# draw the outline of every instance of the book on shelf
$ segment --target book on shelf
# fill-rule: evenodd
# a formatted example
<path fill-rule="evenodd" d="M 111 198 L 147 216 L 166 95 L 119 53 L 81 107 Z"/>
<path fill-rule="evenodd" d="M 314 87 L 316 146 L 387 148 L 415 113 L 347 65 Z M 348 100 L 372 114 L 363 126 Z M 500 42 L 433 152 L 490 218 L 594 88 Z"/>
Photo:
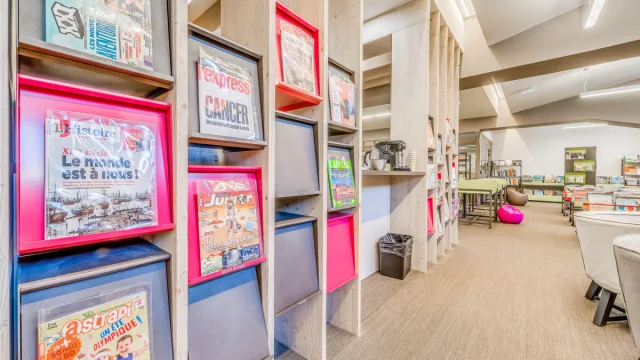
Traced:
<path fill-rule="evenodd" d="M 315 40 L 300 28 L 284 20 L 281 20 L 280 28 L 281 40 L 281 46 L 282 68 L 284 82 L 310 93 L 316 93 L 315 58 Z"/>
<path fill-rule="evenodd" d="M 610 177 L 606 176 L 596 176 L 596 185 L 603 185 L 610 184 L 611 180 Z"/>
<path fill-rule="evenodd" d="M 254 92 L 258 90 L 253 87 L 254 81 L 251 71 L 247 68 L 225 60 L 216 55 L 217 49 L 207 49 L 200 47 L 198 71 L 199 130 L 201 133 L 250 140 L 259 140 L 263 138 L 260 125 L 259 106 L 254 100 Z"/>
<path fill-rule="evenodd" d="M 544 193 L 542 194 L 549 196 L 554 196 L 555 194 L 555 190 L 544 190 Z"/>
<path fill-rule="evenodd" d="M 565 179 L 564 175 L 561 175 L 556 177 L 556 183 L 560 184 L 564 184 L 565 180 Z"/>
<path fill-rule="evenodd" d="M 329 89 L 331 112 L 330 111 L 331 120 L 348 126 L 355 127 L 356 125 L 356 87 L 347 74 L 333 67 L 330 67 L 329 74 Z"/>
<path fill-rule="evenodd" d="M 544 191 L 542 190 L 533 190 L 533 195 L 544 195 Z"/>
<path fill-rule="evenodd" d="M 337 208 L 354 205 L 357 203 L 355 186 L 351 160 L 342 158 L 338 159 L 328 159 L 328 173 L 331 198 L 331 208 Z"/>
<path fill-rule="evenodd" d="M 579 171 L 586 172 L 584 171 L 590 172 L 595 171 L 595 161 L 589 160 L 579 160 L 574 162 L 574 171 Z"/>
<path fill-rule="evenodd" d="M 529 175 L 522 175 L 521 179 L 523 183 L 530 183 L 534 181 L 533 178 L 533 176 Z"/>
<path fill-rule="evenodd" d="M 533 175 L 533 182 L 536 183 L 543 183 L 543 176 L 539 175 Z"/>
<path fill-rule="evenodd" d="M 563 196 L 563 191 L 561 190 L 556 190 L 554 195 L 557 196 Z"/>
<path fill-rule="evenodd" d="M 615 199 L 616 209 L 618 211 L 638 211 L 638 199 L 618 198 Z"/>
<path fill-rule="evenodd" d="M 45 5 L 44 33 L 46 42 L 101 57 L 116 62 L 134 66 L 153 71 L 151 0 L 130 0 L 126 1 L 106 0 L 46 0 Z"/>
<path fill-rule="evenodd" d="M 557 177 L 553 175 L 545 175 L 544 178 L 544 182 L 545 184 L 549 184 L 556 183 L 556 179 Z"/>
<path fill-rule="evenodd" d="M 611 184 L 616 185 L 624 185 L 625 183 L 625 181 L 624 176 L 611 176 Z"/>
<path fill-rule="evenodd" d="M 640 155 L 624 155 L 624 161 L 627 162 L 640 162 Z"/>
<path fill-rule="evenodd" d="M 436 211 L 436 218 L 437 228 L 438 234 L 442 234 L 444 232 L 443 227 L 443 225 L 440 216 L 440 210 Z"/>
<path fill-rule="evenodd" d="M 38 343 L 38 359 L 91 359 L 102 360 L 117 359 L 130 359 L 151 360 L 154 356 L 163 354 L 153 354 L 151 325 L 152 317 L 150 302 L 151 283 L 146 282 L 100 294 L 55 307 L 39 310 L 37 331 Z"/>
<path fill-rule="evenodd" d="M 438 171 L 437 170 L 437 165 L 435 164 L 428 164 L 427 173 L 427 183 L 428 189 L 433 189 L 436 187 L 437 175 Z"/>
<path fill-rule="evenodd" d="M 115 230 L 127 230 L 157 225 L 158 219 L 156 177 L 156 143 L 158 134 L 155 124 L 130 120 L 106 118 L 101 116 L 54 110 L 47 110 L 45 116 L 45 181 L 46 187 L 44 203 L 46 216 L 44 234 L 45 240 L 76 236 L 111 232 Z"/>
<path fill-rule="evenodd" d="M 637 178 L 626 178 L 626 180 L 625 181 L 627 186 L 637 186 L 639 183 L 639 179 Z"/>
<path fill-rule="evenodd" d="M 258 208 L 258 198 L 257 183 L 255 179 L 233 178 L 212 180 L 200 180 L 196 182 L 197 192 L 198 227 L 200 254 L 200 271 L 202 276 L 240 266 L 244 263 L 261 257 L 262 247 L 260 210 Z"/>
<path fill-rule="evenodd" d="M 624 170 L 624 175 L 638 175 L 640 172 L 639 172 L 637 167 L 635 166 L 629 165 L 625 165 Z"/>
<path fill-rule="evenodd" d="M 603 193 L 591 192 L 587 194 L 587 199 L 590 204 L 613 204 L 614 202 L 613 197 L 613 193 Z"/>
<path fill-rule="evenodd" d="M 525 189 L 524 188 L 523 193 L 528 195 L 532 195 L 534 194 L 534 190 L 532 189 Z"/>
<path fill-rule="evenodd" d="M 568 160 L 581 160 L 585 159 L 586 155 L 586 149 L 584 148 L 572 148 L 570 149 L 565 149 L 565 159 Z"/>
<path fill-rule="evenodd" d="M 436 142 L 434 136 L 433 123 L 431 119 L 429 119 L 428 130 L 428 148 L 431 149 L 436 149 Z"/>

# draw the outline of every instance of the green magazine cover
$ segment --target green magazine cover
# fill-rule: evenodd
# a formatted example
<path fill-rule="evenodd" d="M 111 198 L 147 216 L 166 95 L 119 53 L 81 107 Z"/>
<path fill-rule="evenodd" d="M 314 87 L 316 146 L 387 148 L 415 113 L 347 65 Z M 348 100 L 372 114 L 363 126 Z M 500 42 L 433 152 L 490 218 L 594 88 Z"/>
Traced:
<path fill-rule="evenodd" d="M 332 208 L 338 208 L 352 205 L 356 205 L 357 201 L 353 175 L 352 164 L 350 160 L 336 159 L 329 159 L 328 164 L 329 186 L 330 184 L 331 192 Z"/>

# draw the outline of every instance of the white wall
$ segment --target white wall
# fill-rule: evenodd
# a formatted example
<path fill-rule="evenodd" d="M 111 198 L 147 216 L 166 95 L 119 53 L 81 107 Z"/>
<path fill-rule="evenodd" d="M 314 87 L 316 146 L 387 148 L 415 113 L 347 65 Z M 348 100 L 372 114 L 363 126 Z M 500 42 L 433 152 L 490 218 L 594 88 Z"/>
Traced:
<path fill-rule="evenodd" d="M 359 277 L 361 280 L 378 271 L 379 270 L 378 239 L 390 231 L 390 212 L 391 206 L 390 201 L 391 197 L 390 188 L 390 177 L 386 176 L 362 176 L 363 181 L 361 205 L 361 217 L 359 251 Z"/>
<path fill-rule="evenodd" d="M 621 159 L 626 154 L 640 154 L 640 129 L 615 126 L 606 126 L 563 130 L 562 127 L 567 125 L 549 126 L 491 131 L 493 146 L 493 160 L 523 160 L 523 175 L 564 175 L 564 148 L 569 147 L 584 147 L 597 146 L 596 169 L 596 175 L 608 176 L 621 175 Z"/>

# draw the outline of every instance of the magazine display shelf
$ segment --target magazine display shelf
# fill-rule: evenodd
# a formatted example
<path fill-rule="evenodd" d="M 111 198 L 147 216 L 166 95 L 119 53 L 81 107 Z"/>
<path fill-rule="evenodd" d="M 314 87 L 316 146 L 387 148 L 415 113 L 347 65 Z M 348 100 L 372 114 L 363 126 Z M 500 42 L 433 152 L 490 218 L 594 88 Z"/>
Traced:
<path fill-rule="evenodd" d="M 174 84 L 171 60 L 170 19 L 171 0 L 154 1 L 151 7 L 153 70 L 143 68 L 111 60 L 101 56 L 90 54 L 77 50 L 47 42 L 45 38 L 46 28 L 46 0 L 12 0 L 16 13 L 18 35 L 17 42 L 18 68 L 20 73 L 51 78 L 57 80 L 96 87 L 101 89 L 120 92 L 137 96 L 147 96 L 172 89 Z"/>
<path fill-rule="evenodd" d="M 21 259 L 18 264 L 17 297 L 19 333 L 20 355 L 22 359 L 36 359 L 38 350 L 37 335 L 38 314 L 40 310 L 47 309 L 89 298 L 119 289 L 146 283 L 151 286 L 148 295 L 151 351 L 157 356 L 161 357 L 165 355 L 171 358 L 174 353 L 171 341 L 164 341 L 171 338 L 167 274 L 170 255 L 152 244 L 142 240 L 126 244 L 111 244 L 107 247 L 95 248 L 90 250 L 72 251 L 58 256 L 44 255 Z"/>
<path fill-rule="evenodd" d="M 629 158 L 623 157 L 621 161 L 621 175 L 625 177 L 625 186 L 638 186 L 640 183 L 640 162 L 637 155 L 630 155 Z M 634 167 L 634 171 L 627 171 Z"/>
<path fill-rule="evenodd" d="M 597 147 L 593 146 L 591 147 L 580 147 L 566 148 L 563 155 L 565 164 L 564 168 L 565 184 L 570 185 L 596 185 L 596 157 Z M 580 170 L 576 170 L 576 163 L 582 163 L 587 162 L 593 164 L 593 171 Z M 569 182 L 569 178 L 572 174 L 581 176 L 584 180 L 580 182 Z M 566 154 L 582 154 L 578 156 L 572 156 Z M 567 155 L 572 158 L 567 159 Z"/>
<path fill-rule="evenodd" d="M 189 327 L 189 360 L 261 359 L 268 358 L 270 353 L 264 315 L 261 305 L 261 299 L 255 267 L 250 267 L 214 280 L 198 284 L 189 288 Z"/>
<path fill-rule="evenodd" d="M 199 109 L 198 88 L 198 72 L 197 67 L 199 62 L 200 50 L 202 48 L 215 53 L 222 59 L 244 67 L 250 70 L 253 81 L 252 88 L 253 92 L 252 99 L 256 104 L 256 114 L 258 118 L 258 127 L 257 131 L 260 136 L 256 139 L 244 139 L 227 136 L 210 134 L 201 131 L 200 126 L 199 111 L 190 111 L 189 116 L 189 143 L 215 146 L 235 150 L 251 150 L 262 149 L 266 146 L 267 142 L 263 140 L 263 126 L 261 106 L 262 80 L 261 76 L 262 70 L 262 56 L 248 49 L 193 24 L 189 24 L 189 109 Z"/>
<path fill-rule="evenodd" d="M 17 200 L 17 241 L 19 254 L 56 250 L 68 247 L 140 236 L 173 229 L 171 176 L 172 172 L 171 123 L 170 118 L 171 108 L 169 104 L 46 80 L 23 75 L 18 75 L 18 95 L 16 156 Z M 69 236 L 45 240 L 46 222 L 45 216 L 47 189 L 46 178 L 45 123 L 43 114 L 48 110 L 78 113 L 107 118 L 133 120 L 155 127 L 156 149 L 155 172 L 157 207 L 156 221 L 155 225 L 83 235 Z M 86 171 L 86 179 L 89 179 L 90 168 L 80 161 L 75 165 L 71 165 L 76 158 L 64 160 L 69 163 L 63 167 L 75 171 Z M 78 230 L 82 224 L 83 216 L 78 216 Z M 70 206 L 79 206 L 80 200 L 76 199 L 76 204 Z M 51 164 L 52 169 L 58 170 L 58 166 Z M 90 220 L 87 214 L 86 223 Z M 93 213 L 93 207 L 89 207 Z"/>
<path fill-rule="evenodd" d="M 189 170 L 188 191 L 189 195 L 188 199 L 189 255 L 189 268 L 188 272 L 189 280 L 189 286 L 193 286 L 219 277 L 234 272 L 258 265 L 266 260 L 262 238 L 259 242 L 260 252 L 259 257 L 243 263 L 230 269 L 223 269 L 207 275 L 201 275 L 201 267 L 200 244 L 198 225 L 197 190 L 196 183 L 200 180 L 241 179 L 255 180 L 257 184 L 257 194 L 256 205 L 260 222 L 263 223 L 262 208 L 262 168 L 250 167 L 206 166 L 200 166 L 190 165 Z M 260 237 L 263 238 L 263 230 L 259 229 Z"/>
<path fill-rule="evenodd" d="M 357 269 L 355 268 L 356 258 L 354 251 L 354 229 L 353 214 L 333 214 L 328 217 L 327 234 L 327 293 L 329 294 L 346 284 L 357 277 Z"/>
<path fill-rule="evenodd" d="M 277 72 L 276 91 L 276 97 L 277 109 L 281 111 L 290 111 L 320 104 L 323 99 L 320 90 L 321 88 L 320 83 L 321 79 L 320 74 L 320 62 L 321 62 L 319 46 L 319 29 L 312 25 L 280 2 L 276 2 L 276 45 L 277 59 L 278 63 L 276 67 Z M 314 72 L 316 88 L 314 93 L 299 88 L 285 82 L 281 46 L 281 32 L 280 27 L 283 20 L 297 27 L 304 32 L 314 40 Z"/>

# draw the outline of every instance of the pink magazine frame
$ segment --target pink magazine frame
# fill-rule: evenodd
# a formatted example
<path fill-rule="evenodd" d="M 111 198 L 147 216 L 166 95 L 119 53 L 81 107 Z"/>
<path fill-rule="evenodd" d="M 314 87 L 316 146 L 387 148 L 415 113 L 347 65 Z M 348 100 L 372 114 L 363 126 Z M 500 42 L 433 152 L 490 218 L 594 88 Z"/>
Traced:
<path fill-rule="evenodd" d="M 72 247 L 136 237 L 174 229 L 171 197 L 172 189 L 171 105 L 166 103 L 108 92 L 70 84 L 23 75 L 17 75 L 18 92 L 17 101 L 16 144 L 17 238 L 19 255 L 49 251 Z M 157 129 L 156 170 L 158 209 L 157 225 L 134 229 L 48 240 L 44 240 L 45 226 L 45 202 L 44 115 L 47 109 L 93 114 L 108 117 L 154 123 Z"/>
<path fill-rule="evenodd" d="M 188 285 L 192 286 L 218 278 L 225 275 L 258 265 L 266 260 L 264 249 L 264 227 L 262 203 L 262 167 L 221 166 L 191 165 L 188 168 L 188 272 Z M 201 180 L 214 180 L 223 178 L 230 179 L 255 179 L 258 193 L 257 204 L 261 225 L 259 229 L 260 233 L 260 257 L 229 269 L 224 269 L 202 276 L 200 266 L 200 258 L 199 239 L 197 219 L 197 203 L 196 198 L 197 194 L 196 181 Z"/>
<path fill-rule="evenodd" d="M 354 221 L 354 215 L 345 213 L 343 214 L 334 214 L 329 216 L 327 223 L 327 294 L 331 293 L 356 278 L 358 275 L 356 264 Z M 344 232 L 344 225 L 348 225 L 348 232 Z"/>

